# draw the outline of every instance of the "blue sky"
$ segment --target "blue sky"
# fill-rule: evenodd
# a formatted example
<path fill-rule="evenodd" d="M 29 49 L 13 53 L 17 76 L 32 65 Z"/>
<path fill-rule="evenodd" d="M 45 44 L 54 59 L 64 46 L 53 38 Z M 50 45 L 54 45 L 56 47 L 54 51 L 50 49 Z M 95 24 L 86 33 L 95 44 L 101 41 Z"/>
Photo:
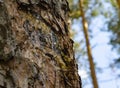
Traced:
<path fill-rule="evenodd" d="M 120 88 L 120 78 L 117 77 L 117 74 L 120 74 L 120 69 L 115 68 L 117 67 L 109 68 L 111 63 L 113 63 L 113 60 L 119 56 L 115 50 L 112 50 L 112 45 L 109 44 L 111 34 L 113 33 L 106 31 L 108 28 L 106 22 L 110 20 L 110 19 L 102 15 L 98 15 L 98 16 L 92 18 L 91 22 L 90 23 L 89 28 L 92 32 L 90 33 L 94 36 L 91 38 L 90 37 L 90 41 L 92 48 L 92 54 L 97 67 L 102 68 L 102 72 L 97 72 L 97 76 L 99 84 L 99 88 Z M 84 34 L 83 36 L 81 20 L 80 17 L 78 20 L 74 20 L 73 22 L 72 29 L 73 29 L 78 33 L 75 36 L 74 40 L 75 42 L 79 42 L 82 39 L 84 39 Z M 92 88 L 91 81 L 88 79 L 87 79 L 89 76 L 85 70 L 86 64 L 88 64 L 88 61 L 87 63 L 83 61 L 82 60 L 79 60 L 79 64 L 81 67 L 81 64 L 82 62 L 83 67 L 84 68 L 79 69 L 79 74 L 80 74 L 82 79 L 88 83 L 82 88 Z M 98 0 L 100 3 L 101 1 L 104 6 L 104 8 L 100 8 L 98 9 L 102 12 L 107 11 L 111 13 L 112 14 L 108 14 L 108 16 L 115 13 L 115 12 L 112 7 L 110 3 L 106 2 L 106 0 Z M 85 59 L 87 57 L 81 56 L 81 59 Z M 85 47 L 85 44 L 82 44 L 81 47 Z M 73 1 L 77 1 L 79 0 L 75 0 Z M 89 10 L 87 13 L 89 14 Z"/>
<path fill-rule="evenodd" d="M 92 47 L 92 52 L 94 60 L 95 64 L 96 62 L 97 67 L 102 68 L 103 68 L 103 72 L 101 73 L 97 73 L 98 83 L 99 81 L 99 87 L 102 88 L 120 88 L 120 78 L 118 79 L 116 79 L 116 75 L 118 70 L 117 71 L 114 69 L 111 70 L 110 68 L 108 69 L 107 66 L 108 68 L 110 64 L 113 60 L 113 59 L 118 57 L 117 53 L 115 52 L 117 51 L 112 51 L 112 47 L 109 43 L 111 33 L 106 31 L 101 31 L 101 29 L 106 29 L 106 25 L 104 25 L 106 21 L 104 17 L 100 15 L 100 16 L 97 17 L 92 20 L 94 21 L 92 21 L 90 26 L 88 27 L 93 30 L 92 31 L 93 38 L 90 39 L 91 45 L 92 46 L 96 45 L 93 49 Z M 75 41 L 78 41 L 85 37 L 84 36 L 82 32 L 81 30 L 80 32 L 81 28 L 80 19 L 73 22 L 76 23 L 72 25 L 72 28 L 76 30 L 78 34 L 77 36 L 76 34 Z M 80 75 L 81 73 L 82 78 L 88 80 L 86 79 L 88 76 L 85 70 L 83 69 L 81 70 L 79 70 Z M 88 84 L 83 87 L 85 88 L 92 88 L 91 83 L 92 82 L 88 82 Z M 106 67 L 107 69 L 105 69 Z"/>
<path fill-rule="evenodd" d="M 106 30 L 105 29 L 106 26 L 104 25 L 105 23 L 105 18 L 101 16 L 98 16 L 97 18 L 93 20 L 93 24 L 90 24 L 95 26 L 91 28 L 93 28 L 93 34 L 95 35 L 93 39 L 91 41 L 91 45 L 97 44 L 97 46 L 92 50 L 93 56 L 95 60 L 94 60 L 97 64 L 98 67 L 103 68 L 109 67 L 110 63 L 112 63 L 113 59 L 117 58 L 118 57 L 117 52 L 112 50 L 112 46 L 109 43 L 111 33 L 106 31 L 101 31 L 100 29 Z M 116 73 L 117 73 L 114 68 L 113 70 L 110 69 L 105 69 L 104 68 L 103 73 L 101 73 L 97 74 L 99 82 L 100 88 L 120 88 L 120 84 L 118 83 L 120 83 L 120 79 L 116 79 Z M 94 25 L 96 24 L 97 26 Z M 117 87 L 118 85 L 119 87 Z"/>

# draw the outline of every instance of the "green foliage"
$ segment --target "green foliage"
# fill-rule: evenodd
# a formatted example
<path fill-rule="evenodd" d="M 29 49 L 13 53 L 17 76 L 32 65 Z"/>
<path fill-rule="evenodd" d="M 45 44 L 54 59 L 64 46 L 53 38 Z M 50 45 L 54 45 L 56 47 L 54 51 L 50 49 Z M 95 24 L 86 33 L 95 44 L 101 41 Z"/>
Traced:
<path fill-rule="evenodd" d="M 110 0 L 110 2 L 113 7 L 117 7 L 117 3 L 116 0 Z"/>
<path fill-rule="evenodd" d="M 78 10 L 74 11 L 75 12 L 71 11 L 70 16 L 70 17 L 76 19 L 74 18 L 78 19 L 80 16 L 81 15 L 79 10 Z"/>
<path fill-rule="evenodd" d="M 98 10 L 96 9 L 91 12 L 91 16 L 98 16 L 99 14 Z"/>
<path fill-rule="evenodd" d="M 78 19 L 81 15 L 79 5 L 79 0 L 67 0 L 69 1 L 70 11 L 70 17 L 73 19 Z M 86 11 L 88 8 L 88 6 L 90 1 L 88 0 L 83 0 L 83 4 Z M 74 3 L 75 2 L 77 3 Z"/>
<path fill-rule="evenodd" d="M 119 8 L 115 7 L 112 7 L 115 9 L 112 9 L 116 11 L 115 12 L 111 17 L 109 22 L 108 23 L 109 32 L 110 30 L 112 33 L 110 43 L 114 46 L 112 47 L 118 51 L 119 54 L 120 52 L 120 13 Z M 117 3 L 116 1 L 116 5 L 117 7 Z M 113 3 L 112 1 L 111 3 Z"/>

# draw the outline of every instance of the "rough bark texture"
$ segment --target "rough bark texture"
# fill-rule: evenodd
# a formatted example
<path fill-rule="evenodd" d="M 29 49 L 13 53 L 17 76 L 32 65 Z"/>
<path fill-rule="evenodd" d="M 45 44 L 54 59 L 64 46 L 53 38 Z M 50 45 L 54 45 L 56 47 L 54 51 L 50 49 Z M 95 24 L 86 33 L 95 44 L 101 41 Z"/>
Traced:
<path fill-rule="evenodd" d="M 73 46 L 73 42 L 69 37 L 68 27 L 67 20 L 69 8 L 68 9 L 68 4 L 66 0 L 0 0 L 0 88 L 81 88 L 80 85 L 80 80 L 77 71 L 77 66 L 74 57 Z"/>

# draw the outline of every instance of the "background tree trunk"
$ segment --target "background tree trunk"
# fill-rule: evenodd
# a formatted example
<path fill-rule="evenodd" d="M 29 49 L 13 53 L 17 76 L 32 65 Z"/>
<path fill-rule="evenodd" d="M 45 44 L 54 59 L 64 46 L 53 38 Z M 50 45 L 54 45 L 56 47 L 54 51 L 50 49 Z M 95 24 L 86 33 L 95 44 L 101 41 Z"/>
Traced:
<path fill-rule="evenodd" d="M 85 17 L 85 14 L 83 8 L 83 0 L 79 0 L 80 11 L 81 13 L 82 21 L 84 34 L 85 38 L 87 51 L 88 59 L 90 67 L 90 72 L 92 80 L 93 87 L 95 88 L 99 88 L 98 85 L 96 74 L 93 60 L 92 52 L 90 43 L 89 38 L 88 29 L 88 25 L 87 21 Z"/>
<path fill-rule="evenodd" d="M 70 38 L 69 36 L 67 20 L 69 8 L 68 9 L 68 4 L 66 0 L 0 0 L 0 88 L 81 88 L 80 80 L 77 71 L 77 66 L 74 57 L 73 46 L 73 42 Z"/>

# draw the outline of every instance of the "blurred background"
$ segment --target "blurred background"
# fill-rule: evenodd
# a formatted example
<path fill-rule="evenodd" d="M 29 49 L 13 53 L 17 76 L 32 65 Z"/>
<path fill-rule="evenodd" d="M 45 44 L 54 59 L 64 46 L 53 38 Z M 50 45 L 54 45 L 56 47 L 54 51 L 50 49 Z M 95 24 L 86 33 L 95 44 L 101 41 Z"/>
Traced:
<path fill-rule="evenodd" d="M 82 80 L 82 88 L 97 88 L 97 85 L 99 85 L 99 88 L 120 88 L 120 0 L 67 0 L 69 1 L 70 11 L 70 20 L 71 28 L 70 26 L 71 37 L 74 41 L 74 45 L 75 55 L 77 62 L 79 66 L 79 75 L 81 76 Z"/>

